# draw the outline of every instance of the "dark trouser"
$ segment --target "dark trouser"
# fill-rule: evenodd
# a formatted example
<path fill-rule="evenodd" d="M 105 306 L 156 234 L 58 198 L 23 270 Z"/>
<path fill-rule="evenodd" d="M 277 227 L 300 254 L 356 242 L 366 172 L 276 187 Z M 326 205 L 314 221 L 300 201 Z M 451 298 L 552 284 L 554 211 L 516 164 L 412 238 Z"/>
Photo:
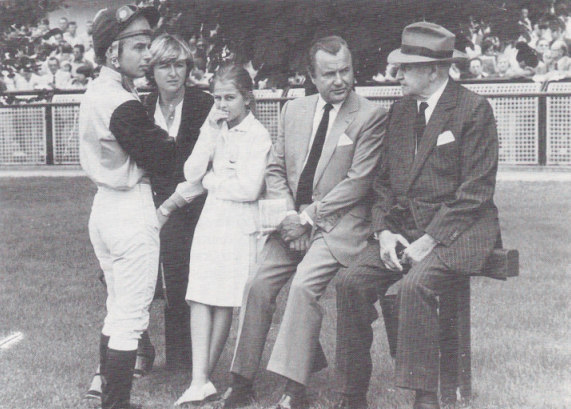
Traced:
<path fill-rule="evenodd" d="M 399 321 L 395 375 L 395 385 L 404 388 L 436 392 L 438 387 L 439 365 L 439 354 L 438 295 L 453 287 L 459 276 L 449 270 L 433 252 L 413 267 L 406 275 L 386 269 L 380 258 L 379 242 L 371 242 L 349 268 L 339 272 L 337 284 L 337 335 L 336 368 L 338 373 L 340 393 L 347 395 L 365 395 L 368 389 L 372 366 L 370 352 L 373 336 L 371 325 L 378 317 L 374 304 L 380 296 L 384 295 L 391 285 L 402 278 L 402 282 L 397 299 Z"/>
<path fill-rule="evenodd" d="M 190 369 L 192 362 L 190 331 L 190 308 L 185 299 L 188 284 L 190 252 L 194 231 L 200 212 L 188 213 L 184 209 L 174 212 L 161 230 L 160 236 L 161 242 L 161 260 L 163 268 L 166 290 L 166 299 L 164 312 L 165 320 L 165 344 L 166 364 L 168 368 Z"/>

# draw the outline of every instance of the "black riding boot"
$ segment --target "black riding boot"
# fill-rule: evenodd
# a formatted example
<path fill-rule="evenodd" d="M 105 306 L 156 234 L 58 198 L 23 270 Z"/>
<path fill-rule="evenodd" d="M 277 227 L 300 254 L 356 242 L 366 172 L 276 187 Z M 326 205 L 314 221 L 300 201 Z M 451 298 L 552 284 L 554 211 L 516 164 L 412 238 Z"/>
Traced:
<path fill-rule="evenodd" d="M 102 372 L 103 380 L 102 409 L 126 409 L 130 408 L 130 395 L 133 379 L 133 372 L 137 355 L 137 351 L 121 351 L 107 348 L 107 358 Z"/>

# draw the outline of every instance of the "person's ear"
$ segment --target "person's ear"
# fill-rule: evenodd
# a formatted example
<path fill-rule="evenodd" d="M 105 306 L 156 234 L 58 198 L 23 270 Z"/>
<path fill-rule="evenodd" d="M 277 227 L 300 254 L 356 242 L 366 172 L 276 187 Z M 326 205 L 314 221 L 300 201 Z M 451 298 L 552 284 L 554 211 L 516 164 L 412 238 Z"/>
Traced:
<path fill-rule="evenodd" d="M 116 69 L 120 68 L 120 64 L 118 58 L 118 47 L 116 44 L 112 44 L 107 50 L 106 53 L 106 57 Z"/>
<path fill-rule="evenodd" d="M 307 73 L 312 83 L 315 85 L 315 80 L 314 76 L 310 70 L 308 70 Z"/>
<path fill-rule="evenodd" d="M 435 81 L 437 79 L 438 75 L 438 68 L 435 64 L 431 64 L 430 67 L 429 77 L 431 81 Z"/>

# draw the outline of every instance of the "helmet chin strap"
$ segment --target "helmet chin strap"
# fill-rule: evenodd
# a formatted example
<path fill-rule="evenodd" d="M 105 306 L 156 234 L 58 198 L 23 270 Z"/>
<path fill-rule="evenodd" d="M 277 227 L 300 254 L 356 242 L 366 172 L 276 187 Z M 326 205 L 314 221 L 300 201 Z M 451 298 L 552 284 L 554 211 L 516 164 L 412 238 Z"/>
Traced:
<path fill-rule="evenodd" d="M 120 70 L 120 64 L 118 58 L 119 47 L 119 43 L 117 40 L 112 43 L 107 52 L 107 55 L 111 62 L 111 63 L 116 70 Z"/>

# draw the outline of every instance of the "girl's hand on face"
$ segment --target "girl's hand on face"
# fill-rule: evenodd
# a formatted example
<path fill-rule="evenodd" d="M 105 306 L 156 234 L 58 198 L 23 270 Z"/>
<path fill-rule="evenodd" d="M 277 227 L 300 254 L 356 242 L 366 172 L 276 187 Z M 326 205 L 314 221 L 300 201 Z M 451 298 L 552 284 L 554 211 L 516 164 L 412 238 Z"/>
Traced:
<path fill-rule="evenodd" d="M 227 120 L 229 113 L 221 110 L 213 106 L 213 107 L 208 117 L 209 125 L 213 128 L 217 129 L 221 129 L 222 125 L 223 122 Z"/>

